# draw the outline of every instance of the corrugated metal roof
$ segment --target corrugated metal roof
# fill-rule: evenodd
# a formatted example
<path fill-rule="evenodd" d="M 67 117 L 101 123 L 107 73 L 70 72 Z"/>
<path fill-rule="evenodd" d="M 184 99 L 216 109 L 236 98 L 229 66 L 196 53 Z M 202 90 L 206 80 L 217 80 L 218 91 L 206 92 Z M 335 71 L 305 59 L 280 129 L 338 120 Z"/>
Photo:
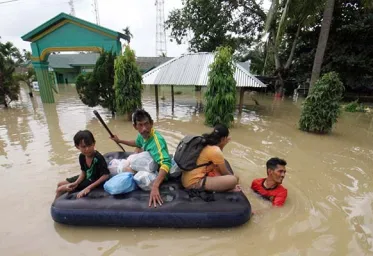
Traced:
<path fill-rule="evenodd" d="M 207 86 L 209 67 L 214 60 L 214 53 L 189 53 L 173 59 L 159 66 L 143 75 L 143 84 L 148 85 L 188 85 Z M 240 65 L 235 64 L 236 68 L 234 76 L 238 87 L 266 87 L 266 85 L 256 78 Z"/>

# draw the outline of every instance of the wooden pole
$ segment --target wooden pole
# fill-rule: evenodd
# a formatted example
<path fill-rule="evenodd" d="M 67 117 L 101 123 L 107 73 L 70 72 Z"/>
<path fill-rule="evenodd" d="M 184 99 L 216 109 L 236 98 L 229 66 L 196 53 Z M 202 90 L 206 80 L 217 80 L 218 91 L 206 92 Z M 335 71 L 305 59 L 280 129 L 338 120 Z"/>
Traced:
<path fill-rule="evenodd" d="M 158 85 L 155 85 L 155 93 L 156 107 L 157 112 L 159 110 L 159 106 L 158 91 Z"/>
<path fill-rule="evenodd" d="M 172 113 L 174 113 L 174 85 L 171 85 L 171 90 L 172 104 Z"/>
<path fill-rule="evenodd" d="M 239 108 L 239 114 L 242 114 L 243 105 L 244 93 L 244 87 L 241 87 L 240 89 L 240 93 Z"/>

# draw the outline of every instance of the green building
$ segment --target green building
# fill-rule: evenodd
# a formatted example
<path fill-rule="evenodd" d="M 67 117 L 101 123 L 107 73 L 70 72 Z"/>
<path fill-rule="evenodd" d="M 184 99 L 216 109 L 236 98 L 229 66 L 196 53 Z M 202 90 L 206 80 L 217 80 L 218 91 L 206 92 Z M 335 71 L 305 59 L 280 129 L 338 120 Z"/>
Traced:
<path fill-rule="evenodd" d="M 99 53 L 78 53 L 76 54 L 51 54 L 49 57 L 49 70 L 55 77 L 55 83 L 60 84 L 75 83 L 77 76 L 81 73 L 93 72 L 94 67 L 96 62 L 99 57 Z M 173 58 L 165 57 L 138 57 L 137 62 L 141 70 L 141 72 L 145 73 L 150 70 L 164 63 Z"/>

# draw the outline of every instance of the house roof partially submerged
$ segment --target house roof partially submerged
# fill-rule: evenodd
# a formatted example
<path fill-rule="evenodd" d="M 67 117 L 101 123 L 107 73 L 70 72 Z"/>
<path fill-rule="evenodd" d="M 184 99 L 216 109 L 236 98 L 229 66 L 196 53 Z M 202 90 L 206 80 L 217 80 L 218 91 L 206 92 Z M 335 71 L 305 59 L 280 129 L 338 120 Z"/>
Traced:
<path fill-rule="evenodd" d="M 75 66 L 88 66 L 95 65 L 100 54 L 96 53 L 80 53 L 78 54 L 50 54 L 48 61 L 50 67 L 55 68 L 72 68 Z M 137 57 L 136 62 L 139 66 L 140 70 L 146 72 L 174 58 L 170 57 Z"/>
<path fill-rule="evenodd" d="M 174 58 L 172 57 L 137 57 L 136 60 L 136 62 L 139 66 L 142 71 L 147 72 L 156 67 Z"/>
<path fill-rule="evenodd" d="M 207 86 L 209 67 L 214 60 L 214 53 L 209 53 L 204 52 L 200 53 L 194 53 L 186 54 L 168 61 L 143 75 L 143 84 L 148 85 L 182 85 L 203 86 Z M 235 66 L 235 70 L 234 79 L 235 77 L 237 87 L 268 87 L 259 80 L 246 69 L 236 63 Z"/>
<path fill-rule="evenodd" d="M 84 53 L 80 54 L 54 54 L 50 55 L 48 59 L 49 65 L 50 67 L 55 68 L 71 68 L 75 66 L 88 66 L 95 65 L 96 62 L 100 55 L 97 53 Z"/>

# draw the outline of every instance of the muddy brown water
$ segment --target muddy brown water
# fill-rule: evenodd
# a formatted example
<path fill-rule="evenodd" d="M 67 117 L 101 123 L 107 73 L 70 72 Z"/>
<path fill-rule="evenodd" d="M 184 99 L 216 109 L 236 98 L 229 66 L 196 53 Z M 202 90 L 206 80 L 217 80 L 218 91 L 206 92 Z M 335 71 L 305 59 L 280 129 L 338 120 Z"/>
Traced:
<path fill-rule="evenodd" d="M 62 85 L 55 104 L 42 104 L 39 94 L 30 100 L 26 88 L 22 88 L 20 100 L 12 104 L 12 109 L 0 109 L 0 203 L 0 255 L 248 255 L 373 255 L 372 241 L 373 223 L 373 176 L 372 172 L 373 160 L 373 115 L 369 113 L 343 113 L 332 134 L 323 136 L 304 133 L 296 129 L 302 101 L 294 102 L 290 99 L 276 100 L 268 96 L 256 95 L 260 105 L 256 107 L 249 97 L 245 95 L 245 109 L 243 115 L 235 120 L 235 127 L 231 130 L 232 140 L 223 151 L 240 179 L 241 184 L 254 210 L 259 211 L 248 223 L 238 228 L 223 229 L 146 229 L 74 227 L 55 224 L 50 215 L 50 208 L 54 195 L 55 186 L 58 181 L 79 172 L 77 157 L 78 153 L 71 140 L 78 129 L 90 129 L 96 137 L 96 148 L 101 152 L 115 151 L 119 149 L 92 113 L 93 109 L 98 110 L 113 132 L 123 138 L 134 138 L 136 131 L 122 117 L 112 118 L 109 112 L 100 108 L 90 108 L 81 103 L 73 86 Z M 200 107 L 200 94 L 191 88 L 174 89 L 182 91 L 181 95 L 175 95 L 175 109 L 172 113 L 169 88 L 162 88 L 159 95 L 166 100 L 161 100 L 158 114 L 155 108 L 153 88 L 145 88 L 143 95 L 144 108 L 149 111 L 155 120 L 155 126 L 166 138 L 171 154 L 182 136 L 189 133 L 200 134 L 211 130 L 204 125 L 204 117 Z M 289 196 L 284 208 L 275 209 L 251 192 L 249 187 L 253 178 L 265 176 L 265 161 L 272 156 L 278 156 L 288 160 L 288 171 L 283 185 L 288 188 Z"/>

